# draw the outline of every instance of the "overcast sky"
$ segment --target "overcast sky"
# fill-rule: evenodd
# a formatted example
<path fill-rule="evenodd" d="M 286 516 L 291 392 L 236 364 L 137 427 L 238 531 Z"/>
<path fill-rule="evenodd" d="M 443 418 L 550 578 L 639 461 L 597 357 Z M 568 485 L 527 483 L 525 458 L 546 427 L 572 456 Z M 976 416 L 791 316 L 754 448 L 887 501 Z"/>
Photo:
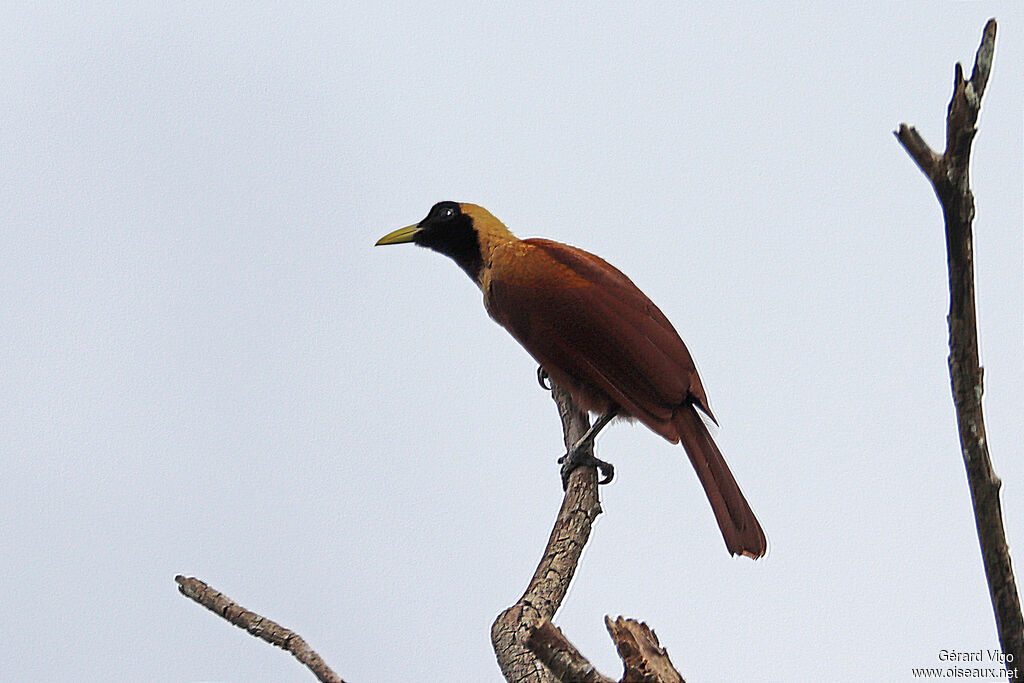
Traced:
<path fill-rule="evenodd" d="M 613 425 L 599 439 L 598 455 L 615 463 L 617 479 L 601 491 L 604 510 L 556 624 L 608 675 L 622 671 L 601 617 L 623 615 L 650 623 L 688 681 L 907 681 L 912 667 L 940 666 L 939 651 L 998 647 L 956 434 L 946 361 L 948 291 L 941 214 L 932 189 L 891 133 L 903 120 L 941 150 L 955 61 L 971 64 L 987 17 L 1000 20 L 995 61 L 974 146 L 975 249 L 988 433 L 1016 567 L 1024 567 L 1024 360 L 1022 356 L 1022 133 L 1024 10 L 1019 2 L 656 4 L 554 8 L 547 3 L 151 4 L 7 3 L 0 13 L 0 614 L 0 680 L 309 681 L 300 664 L 179 596 L 173 576 L 193 575 L 304 636 L 347 681 L 499 681 L 488 632 L 495 615 L 518 598 L 536 566 L 561 498 L 557 465 L 562 441 L 555 406 L 536 383 L 534 361 L 484 313 L 479 292 L 453 262 L 411 245 L 373 249 L 379 235 L 421 219 L 436 200 L 484 204 L 521 236 L 544 236 L 590 249 L 625 271 L 673 321 L 696 359 L 720 427 L 716 438 L 770 539 L 770 554 L 758 562 L 730 557 L 684 451 L 639 426 Z"/>

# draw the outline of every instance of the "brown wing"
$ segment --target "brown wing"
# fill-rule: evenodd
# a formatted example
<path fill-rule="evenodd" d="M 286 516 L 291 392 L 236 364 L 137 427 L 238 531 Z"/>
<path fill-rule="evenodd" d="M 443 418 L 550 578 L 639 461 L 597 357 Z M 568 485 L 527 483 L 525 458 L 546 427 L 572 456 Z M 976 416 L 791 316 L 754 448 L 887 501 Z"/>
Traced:
<path fill-rule="evenodd" d="M 637 418 L 672 442 L 679 439 L 678 429 L 671 420 L 675 409 L 692 401 L 710 416 L 706 397 L 690 354 L 667 318 L 625 275 L 600 258 L 582 250 L 548 240 L 529 239 L 494 254 L 486 294 L 487 308 L 492 317 L 506 328 L 557 381 L 567 382 L 577 401 L 595 410 L 615 404 L 623 413 Z"/>

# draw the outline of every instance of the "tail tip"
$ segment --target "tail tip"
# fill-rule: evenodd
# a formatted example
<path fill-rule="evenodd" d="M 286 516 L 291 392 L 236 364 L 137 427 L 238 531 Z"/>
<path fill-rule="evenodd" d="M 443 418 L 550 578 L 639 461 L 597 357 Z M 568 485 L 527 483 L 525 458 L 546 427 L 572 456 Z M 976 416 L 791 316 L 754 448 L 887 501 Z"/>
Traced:
<path fill-rule="evenodd" d="M 737 555 L 749 558 L 755 560 L 762 558 L 767 554 L 768 546 L 766 538 L 762 535 L 756 542 L 737 544 L 737 547 L 729 547 L 731 555 Z"/>

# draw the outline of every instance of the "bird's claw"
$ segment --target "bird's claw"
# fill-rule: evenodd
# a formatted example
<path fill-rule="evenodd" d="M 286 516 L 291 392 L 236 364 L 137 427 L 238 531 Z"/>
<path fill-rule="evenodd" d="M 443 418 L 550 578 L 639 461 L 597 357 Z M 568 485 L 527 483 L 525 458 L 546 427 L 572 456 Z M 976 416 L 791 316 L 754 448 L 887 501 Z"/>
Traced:
<path fill-rule="evenodd" d="M 544 370 L 543 366 L 538 366 L 537 372 L 537 376 L 538 382 L 542 388 L 548 391 L 552 391 L 552 386 L 550 381 L 550 377 L 546 371 Z"/>
<path fill-rule="evenodd" d="M 594 456 L 590 448 L 575 448 L 559 458 L 558 462 L 562 465 L 561 474 L 563 490 L 567 489 L 571 473 L 578 467 L 593 467 L 597 469 L 601 477 L 598 481 L 599 485 L 609 484 L 614 476 L 614 466 L 610 463 L 599 459 Z"/>

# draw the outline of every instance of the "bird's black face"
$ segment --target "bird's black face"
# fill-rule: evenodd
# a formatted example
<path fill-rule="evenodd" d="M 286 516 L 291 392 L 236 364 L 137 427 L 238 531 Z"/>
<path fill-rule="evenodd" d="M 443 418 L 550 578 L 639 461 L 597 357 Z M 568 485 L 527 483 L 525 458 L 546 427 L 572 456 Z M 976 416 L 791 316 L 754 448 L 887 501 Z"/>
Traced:
<path fill-rule="evenodd" d="M 413 237 L 415 243 L 446 255 L 453 259 L 475 282 L 478 278 L 482 265 L 482 259 L 479 238 L 471 217 L 463 212 L 458 202 L 444 201 L 434 205 L 425 219 L 419 223 Z"/>

